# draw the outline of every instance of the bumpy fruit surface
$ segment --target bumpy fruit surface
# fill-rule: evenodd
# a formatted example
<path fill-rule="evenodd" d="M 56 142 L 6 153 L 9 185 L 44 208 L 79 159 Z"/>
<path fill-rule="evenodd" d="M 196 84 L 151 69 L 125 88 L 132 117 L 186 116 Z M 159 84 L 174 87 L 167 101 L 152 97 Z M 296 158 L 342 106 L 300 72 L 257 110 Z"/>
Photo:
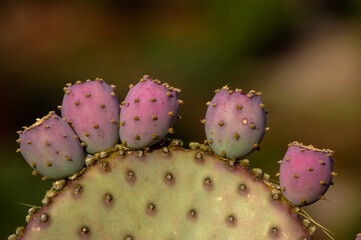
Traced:
<path fill-rule="evenodd" d="M 118 130 L 119 108 L 119 104 L 113 89 L 114 86 L 110 86 L 101 79 L 94 81 L 78 82 L 74 85 L 70 85 L 70 83 L 66 89 L 61 108 L 62 112 L 62 117 L 68 121 L 74 129 L 82 141 L 86 143 L 86 149 L 88 153 L 93 153 L 113 147 L 119 140 Z"/>
<path fill-rule="evenodd" d="M 284 195 L 289 201 L 298 206 L 302 206 L 310 204 L 325 197 L 323 196 L 331 184 L 334 173 L 333 170 L 333 160 L 331 158 L 333 151 L 328 149 L 319 149 L 315 148 L 311 145 L 307 146 L 297 142 L 294 142 L 290 144 L 280 166 L 280 185 Z"/>
<path fill-rule="evenodd" d="M 209 103 L 205 119 L 205 131 L 208 142 L 213 151 L 218 155 L 229 158 L 242 158 L 249 154 L 254 150 L 258 148 L 266 130 L 266 115 L 262 101 L 259 93 L 252 91 L 245 93 L 240 90 L 231 91 L 227 86 L 216 92 L 216 94 L 210 103 Z"/>
<path fill-rule="evenodd" d="M 169 133 L 173 133 L 173 128 L 172 127 L 177 118 L 178 106 L 179 108 L 178 94 L 179 90 L 169 86 L 166 84 L 162 84 L 157 80 L 151 80 L 148 76 L 144 76 L 137 85 L 131 87 L 123 103 L 122 104 L 120 116 L 120 128 L 119 132 L 121 141 L 131 148 L 140 149 L 155 144 L 165 137 Z"/>
<path fill-rule="evenodd" d="M 312 239 L 288 204 L 280 195 L 274 196 L 272 185 L 253 175 L 248 169 L 237 164 L 228 164 L 211 155 L 199 150 L 186 150 L 179 148 L 164 148 L 149 152 L 121 150 L 111 153 L 109 158 L 102 159 L 87 169 L 80 179 L 68 182 L 66 187 L 51 198 L 48 205 L 32 216 L 20 240 L 74 239 L 92 239 L 96 240 L 109 239 L 175 240 L 242 239 L 260 239 L 305 240 Z"/>
<path fill-rule="evenodd" d="M 56 179 L 69 176 L 79 171 L 84 165 L 84 156 L 82 147 L 78 138 L 70 125 L 53 112 L 50 113 L 23 131 L 19 132 L 20 150 L 22 154 L 30 166 L 34 169 L 33 174 L 39 173 L 43 176 L 50 179 Z"/>

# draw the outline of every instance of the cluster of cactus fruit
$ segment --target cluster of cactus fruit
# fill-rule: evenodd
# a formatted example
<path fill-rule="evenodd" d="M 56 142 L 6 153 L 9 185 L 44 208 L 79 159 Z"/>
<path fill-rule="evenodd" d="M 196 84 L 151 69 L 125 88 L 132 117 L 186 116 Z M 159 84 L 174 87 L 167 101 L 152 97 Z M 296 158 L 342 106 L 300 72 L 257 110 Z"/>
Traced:
<path fill-rule="evenodd" d="M 204 120 L 206 139 L 204 143 L 191 142 L 188 149 L 183 149 L 183 141 L 166 138 L 167 134 L 174 132 L 173 126 L 178 116 L 178 107 L 183 102 L 177 98 L 180 90 L 144 76 L 136 86 L 131 85 L 127 96 L 120 106 L 114 90 L 115 85 L 109 85 L 100 79 L 67 85 L 60 110 L 62 118 L 52 112 L 19 133 L 19 150 L 32 168 L 34 175 L 39 174 L 45 179 L 55 179 L 53 186 L 45 195 L 42 208 L 33 207 L 26 218 L 27 226 L 18 228 L 8 239 L 123 239 L 127 240 L 146 239 L 311 239 L 316 227 L 307 219 L 299 219 L 300 207 L 324 198 L 324 194 L 332 183 L 333 171 L 332 149 L 319 149 L 296 142 L 291 143 L 285 156 L 280 162 L 279 183 L 271 180 L 269 175 L 256 168 L 251 170 L 245 157 L 258 148 L 263 137 L 268 129 L 266 125 L 266 114 L 260 92 L 252 91 L 245 93 L 238 89 L 232 91 L 227 86 L 217 91 L 213 99 L 207 103 L 208 109 Z"/>

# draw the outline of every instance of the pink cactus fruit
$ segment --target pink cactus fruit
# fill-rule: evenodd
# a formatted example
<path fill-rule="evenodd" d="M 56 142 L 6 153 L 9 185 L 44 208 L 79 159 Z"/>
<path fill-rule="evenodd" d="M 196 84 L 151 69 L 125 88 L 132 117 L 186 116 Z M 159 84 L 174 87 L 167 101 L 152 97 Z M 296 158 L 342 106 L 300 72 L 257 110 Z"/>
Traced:
<path fill-rule="evenodd" d="M 28 127 L 23 131 L 19 131 L 20 138 L 17 140 L 20 144 L 20 151 L 28 163 L 34 170 L 33 175 L 39 173 L 46 178 L 53 179 L 58 179 L 67 177 L 79 171 L 84 165 L 84 156 L 83 149 L 78 137 L 68 123 L 62 119 L 52 111 L 50 113 L 29 127 Z"/>
<path fill-rule="evenodd" d="M 259 145 L 266 131 L 266 113 L 261 98 L 261 93 L 257 93 L 253 90 L 248 93 L 245 93 L 238 89 L 232 91 L 226 86 L 219 90 L 217 90 L 215 95 L 211 102 L 208 103 L 208 107 L 205 119 L 201 121 L 205 124 L 205 131 L 208 143 L 211 148 L 217 155 L 229 158 L 242 158 L 259 148 Z"/>
<path fill-rule="evenodd" d="M 155 144 L 165 137 L 169 133 L 173 133 L 173 126 L 177 118 L 178 108 L 181 100 L 178 100 L 178 94 L 181 90 L 171 87 L 167 83 L 161 84 L 160 81 L 150 79 L 149 76 L 145 75 L 136 86 L 130 85 L 130 89 L 123 103 L 122 104 L 120 116 L 120 128 L 119 132 L 122 143 L 127 145 L 128 147 L 137 149 L 146 147 Z"/>
<path fill-rule="evenodd" d="M 110 86 L 101 79 L 97 79 L 94 81 L 87 80 L 86 82 L 77 81 L 75 85 L 68 84 L 66 88 L 64 88 L 65 92 L 61 108 L 62 113 L 62 117 L 68 121 L 74 129 L 82 141 L 85 142 L 87 152 L 92 153 L 98 152 L 110 148 L 117 144 L 119 140 L 118 130 L 119 112 L 119 103 L 114 92 L 115 85 Z"/>
<path fill-rule="evenodd" d="M 333 151 L 328 149 L 318 149 L 313 147 L 312 145 L 306 146 L 301 143 L 294 142 L 289 144 L 289 147 L 282 161 L 280 161 L 280 171 L 277 175 L 279 176 L 280 184 L 283 195 L 292 203 L 297 206 L 303 206 L 311 204 L 321 199 L 324 199 L 324 194 L 332 183 L 332 178 L 335 174 L 333 171 L 333 162 L 332 155 Z"/>
<path fill-rule="evenodd" d="M 355 240 L 361 240 L 361 233 L 358 233 L 356 236 Z"/>

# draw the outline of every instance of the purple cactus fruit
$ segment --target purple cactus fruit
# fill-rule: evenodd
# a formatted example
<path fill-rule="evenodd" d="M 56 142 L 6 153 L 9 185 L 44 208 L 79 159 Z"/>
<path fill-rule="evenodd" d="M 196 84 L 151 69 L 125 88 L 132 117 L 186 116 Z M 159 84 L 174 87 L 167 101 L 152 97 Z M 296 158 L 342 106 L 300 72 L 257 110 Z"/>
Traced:
<path fill-rule="evenodd" d="M 303 206 L 311 204 L 320 199 L 324 199 L 324 194 L 332 183 L 332 178 L 335 174 L 333 171 L 333 160 L 331 158 L 333 151 L 328 149 L 318 149 L 313 147 L 312 145 L 306 146 L 301 143 L 294 142 L 289 144 L 289 147 L 282 161 L 281 161 L 279 177 L 281 189 L 285 197 L 292 203 L 297 206 Z"/>
<path fill-rule="evenodd" d="M 253 90 L 248 93 L 245 93 L 238 89 L 233 91 L 226 86 L 220 90 L 216 90 L 216 94 L 208 106 L 205 119 L 202 123 L 205 123 L 205 131 L 208 143 L 211 148 L 217 155 L 229 158 L 242 158 L 259 148 L 259 145 L 267 129 L 266 126 L 266 113 L 264 109 L 264 105 L 260 97 L 261 93 L 257 93 Z"/>
<path fill-rule="evenodd" d="M 67 177 L 79 171 L 84 165 L 84 156 L 83 149 L 78 137 L 68 123 L 51 111 L 50 113 L 23 131 L 19 132 L 20 151 L 30 166 L 34 169 L 33 174 L 35 175 L 39 173 L 46 178 L 53 179 L 58 179 Z"/>
<path fill-rule="evenodd" d="M 361 240 L 361 233 L 358 233 L 356 236 L 355 240 Z"/>
<path fill-rule="evenodd" d="M 71 125 L 79 136 L 82 141 L 86 143 L 87 149 L 86 147 L 87 152 L 92 153 L 98 152 L 107 149 L 116 145 L 119 139 L 118 131 L 119 109 L 119 104 L 113 89 L 115 86 L 110 86 L 101 79 L 96 79 L 96 81 L 87 80 L 86 82 L 82 82 L 78 81 L 75 85 L 68 84 L 68 87 L 64 88 L 65 92 L 61 108 L 62 112 L 62 117 L 66 119 Z"/>
<path fill-rule="evenodd" d="M 160 81 L 150 79 L 146 74 L 137 85 L 133 86 L 131 85 L 125 100 L 122 104 L 120 116 L 120 128 L 119 132 L 121 141 L 131 148 L 140 149 L 155 144 L 165 137 L 169 133 L 173 133 L 173 126 L 177 118 L 177 114 L 180 101 L 178 98 L 179 89 L 168 86 L 168 84 L 161 84 Z"/>

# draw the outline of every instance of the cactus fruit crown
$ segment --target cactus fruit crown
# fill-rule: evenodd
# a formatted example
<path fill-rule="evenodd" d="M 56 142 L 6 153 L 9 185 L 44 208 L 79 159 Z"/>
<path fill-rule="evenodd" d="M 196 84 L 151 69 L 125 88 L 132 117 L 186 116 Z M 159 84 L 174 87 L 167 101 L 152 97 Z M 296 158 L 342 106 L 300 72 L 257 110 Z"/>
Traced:
<path fill-rule="evenodd" d="M 40 125 L 46 120 L 47 120 L 54 114 L 56 113 L 54 111 L 50 111 L 47 115 L 41 118 L 37 118 L 35 124 L 34 122 L 31 126 L 27 127 L 25 126 L 23 131 L 18 131 L 18 133 L 20 133 L 31 130 Z"/>
<path fill-rule="evenodd" d="M 23 131 L 19 131 L 20 152 L 33 169 L 46 178 L 56 180 L 42 201 L 42 209 L 35 207 L 30 208 L 26 227 L 20 227 L 8 239 L 123 239 L 127 240 L 150 239 L 311 239 L 317 223 L 300 207 L 322 199 L 335 174 L 332 169 L 332 151 L 328 149 L 319 149 L 296 142 L 291 143 L 285 157 L 281 162 L 280 175 L 280 185 L 259 168 L 250 169 L 245 156 L 258 149 L 266 130 L 266 112 L 259 93 L 252 91 L 245 93 L 238 89 L 232 91 L 227 86 L 218 91 L 209 105 L 204 123 L 207 140 L 203 144 L 191 142 L 186 150 L 181 140 L 166 138 L 167 133 L 174 133 L 173 126 L 178 115 L 178 107 L 182 101 L 178 99 L 179 90 L 145 75 L 136 86 L 130 85 L 130 91 L 120 106 L 113 90 L 116 86 L 107 84 L 100 79 L 67 85 L 61 109 L 63 118 L 58 117 L 53 111 Z M 85 159 L 83 146 L 89 154 Z M 322 186 L 312 190 L 317 184 Z M 298 216 L 304 216 L 303 222 Z M 320 226 L 329 235 L 328 230 Z"/>
<path fill-rule="evenodd" d="M 293 141 L 293 142 L 288 144 L 289 147 L 293 145 L 296 146 L 298 146 L 305 149 L 314 151 L 315 152 L 320 152 L 328 154 L 330 154 L 331 157 L 334 152 L 334 151 L 330 149 L 324 149 L 326 148 L 322 149 L 316 148 L 312 145 L 304 145 L 304 144 L 297 141 Z"/>

